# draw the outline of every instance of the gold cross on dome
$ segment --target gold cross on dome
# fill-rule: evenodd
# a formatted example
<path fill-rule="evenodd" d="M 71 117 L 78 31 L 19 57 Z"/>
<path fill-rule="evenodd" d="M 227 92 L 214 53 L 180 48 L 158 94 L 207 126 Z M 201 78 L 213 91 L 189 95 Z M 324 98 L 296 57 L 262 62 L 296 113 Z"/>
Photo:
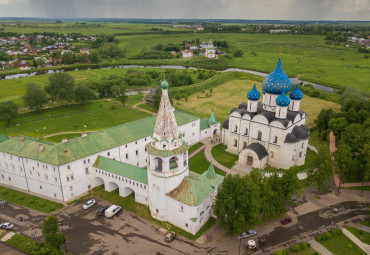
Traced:
<path fill-rule="evenodd" d="M 164 79 L 165 78 L 166 70 L 163 70 L 162 72 L 163 74 Z"/>
<path fill-rule="evenodd" d="M 280 45 L 280 58 L 282 55 L 283 46 L 281 45 Z"/>

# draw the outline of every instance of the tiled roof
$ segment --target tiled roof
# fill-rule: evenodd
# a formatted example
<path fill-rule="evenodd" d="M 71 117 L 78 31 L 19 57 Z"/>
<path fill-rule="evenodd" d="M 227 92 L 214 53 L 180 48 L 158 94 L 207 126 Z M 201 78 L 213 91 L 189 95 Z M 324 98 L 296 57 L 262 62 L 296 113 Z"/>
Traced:
<path fill-rule="evenodd" d="M 0 151 L 27 158 L 36 160 L 54 165 L 62 165 L 93 154 L 106 150 L 146 137 L 152 136 L 156 119 L 156 116 L 151 116 L 146 118 L 117 126 L 104 130 L 88 134 L 86 137 L 80 137 L 69 140 L 67 143 L 52 143 L 29 137 L 24 137 L 24 141 L 20 141 L 18 136 L 0 143 Z M 199 117 L 179 111 L 174 112 L 177 123 L 180 125 L 199 119 Z M 43 150 L 39 152 L 39 144 L 43 144 Z"/>
<path fill-rule="evenodd" d="M 93 166 L 96 168 L 127 178 L 142 183 L 146 184 L 148 183 L 147 178 L 147 169 L 142 168 L 129 164 L 128 164 L 108 158 L 100 156 L 98 156 Z"/>
<path fill-rule="evenodd" d="M 208 178 L 207 175 L 208 171 L 206 171 L 201 175 L 191 171 L 189 171 L 189 176 L 185 177 L 179 186 L 170 192 L 166 194 L 168 196 L 184 204 L 191 206 L 195 206 L 199 205 L 208 197 L 213 193 L 215 188 L 222 182 L 223 178 L 224 177 L 216 174 L 214 178 Z"/>

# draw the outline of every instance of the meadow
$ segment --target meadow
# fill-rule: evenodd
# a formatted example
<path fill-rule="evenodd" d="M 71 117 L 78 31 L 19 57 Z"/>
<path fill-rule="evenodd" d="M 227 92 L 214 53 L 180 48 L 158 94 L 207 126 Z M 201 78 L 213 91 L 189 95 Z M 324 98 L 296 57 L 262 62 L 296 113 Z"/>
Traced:
<path fill-rule="evenodd" d="M 89 104 L 85 107 L 87 111 L 83 111 L 81 105 L 76 104 L 46 109 L 42 110 L 38 115 L 30 112 L 20 114 L 18 118 L 12 122 L 20 124 L 18 125 L 13 124 L 12 126 L 4 128 L 4 132 L 9 136 L 16 136 L 20 134 L 35 137 L 42 137 L 46 135 L 55 134 L 61 132 L 82 132 L 83 130 L 90 131 L 100 130 L 121 124 L 129 122 L 150 116 L 150 114 L 127 106 L 125 107 L 116 101 L 96 101 Z M 59 142 L 61 141 L 62 137 L 53 137 L 55 138 L 48 138 L 48 140 Z M 0 122 L 0 126 L 4 127 L 6 123 Z M 82 134 L 73 134 L 76 136 L 80 136 Z M 70 138 L 74 135 L 66 135 Z M 55 140 L 59 138 L 61 140 Z"/>
<path fill-rule="evenodd" d="M 271 34 L 224 33 L 185 33 L 183 34 L 170 34 L 166 35 L 160 34 L 117 36 L 120 41 L 120 46 L 127 49 L 127 58 L 134 56 L 139 53 L 145 48 L 152 48 L 158 44 L 164 44 L 173 43 L 179 45 L 185 40 L 190 40 L 198 38 L 202 41 L 215 40 L 226 40 L 229 44 L 229 57 L 220 57 L 219 62 L 219 68 L 236 67 L 269 73 L 274 69 L 282 46 L 283 70 L 290 77 L 296 77 L 298 74 L 302 80 L 314 82 L 340 88 L 351 86 L 356 87 L 360 89 L 369 90 L 369 86 L 370 78 L 369 73 L 370 67 L 370 59 L 365 59 L 364 54 L 359 53 L 356 48 L 342 46 L 328 45 L 323 36 L 313 35 Z M 169 64 L 178 61 L 178 64 L 183 64 L 197 67 L 198 58 L 169 60 Z M 244 52 L 244 56 L 239 58 L 230 56 L 235 49 L 240 49 Z M 250 54 L 252 51 L 257 52 L 256 56 Z M 209 62 L 215 60 L 203 59 Z M 167 60 L 163 60 L 162 63 L 167 63 Z"/>
<path fill-rule="evenodd" d="M 213 108 L 217 120 L 221 121 L 221 125 L 228 116 L 231 109 L 238 106 L 241 102 L 247 102 L 247 98 L 246 96 L 249 90 L 256 84 L 257 90 L 261 92 L 262 90 L 260 82 L 249 80 L 232 80 L 213 88 L 211 93 L 207 90 L 203 92 L 198 92 L 190 96 L 187 101 L 184 99 L 174 100 L 175 107 L 181 110 L 203 117 L 209 117 Z M 301 101 L 300 109 L 306 112 L 306 125 L 310 128 L 314 127 L 315 125 L 314 121 L 322 108 L 332 108 L 336 110 L 340 108 L 339 104 L 312 97 L 305 95 Z M 262 94 L 260 99 L 262 101 Z"/>

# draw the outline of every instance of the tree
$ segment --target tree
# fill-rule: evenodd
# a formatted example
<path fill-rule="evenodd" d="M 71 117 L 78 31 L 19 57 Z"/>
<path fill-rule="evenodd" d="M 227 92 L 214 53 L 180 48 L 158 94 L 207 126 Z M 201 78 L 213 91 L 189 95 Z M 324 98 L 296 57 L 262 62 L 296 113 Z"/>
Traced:
<path fill-rule="evenodd" d="M 97 50 L 92 50 L 89 55 L 89 58 L 92 63 L 99 63 L 100 61 L 100 56 L 99 52 L 95 51 Z"/>
<path fill-rule="evenodd" d="M 125 92 L 126 90 L 126 86 L 123 84 L 119 85 L 112 86 L 111 91 L 113 96 L 117 98 L 122 104 L 123 105 L 125 105 L 125 102 L 127 98 L 127 96 Z"/>
<path fill-rule="evenodd" d="M 335 135 L 337 143 L 340 139 L 342 134 L 345 130 L 348 125 L 346 118 L 342 117 L 338 117 L 340 118 L 334 118 L 330 119 L 328 125 L 329 129 L 333 130 L 334 135 Z"/>
<path fill-rule="evenodd" d="M 351 148 L 349 145 L 345 144 L 340 144 L 334 154 L 334 160 L 337 168 L 337 172 L 339 175 L 340 181 L 338 189 L 338 192 L 340 192 L 340 188 L 342 183 L 342 181 L 346 175 L 346 174 L 350 172 L 350 169 L 353 163 Z"/>
<path fill-rule="evenodd" d="M 69 52 L 64 52 L 64 54 L 62 56 L 62 63 L 65 64 L 73 64 L 75 59 L 74 55 L 73 53 L 68 51 Z"/>
<path fill-rule="evenodd" d="M 241 50 L 236 50 L 233 54 L 234 57 L 242 57 L 244 54 L 245 53 Z"/>
<path fill-rule="evenodd" d="M 363 194 L 364 186 L 364 182 L 369 180 L 370 178 L 370 143 L 366 143 L 362 149 L 360 149 L 360 156 L 361 168 L 362 186 L 361 191 Z"/>
<path fill-rule="evenodd" d="M 84 106 L 95 97 L 94 93 L 87 85 L 83 84 L 79 84 L 79 85 L 75 87 L 74 92 L 74 97 L 75 101 L 79 103 Z"/>
<path fill-rule="evenodd" d="M 308 180 L 309 180 L 316 184 L 318 193 L 319 192 L 323 192 L 327 191 L 329 185 L 328 183 L 329 179 L 333 176 L 333 164 L 331 159 L 329 153 L 324 153 L 320 152 L 318 155 L 317 159 L 313 162 L 313 167 L 309 170 L 308 171 Z"/>
<path fill-rule="evenodd" d="M 159 87 L 157 87 L 153 96 L 153 105 L 155 109 L 159 109 L 161 98 L 162 93 L 162 89 Z"/>
<path fill-rule="evenodd" d="M 87 59 L 87 54 L 80 54 L 76 56 L 76 58 L 77 62 L 81 63 L 85 63 Z"/>
<path fill-rule="evenodd" d="M 328 124 L 331 118 L 335 117 L 335 113 L 333 109 L 332 108 L 326 109 L 325 108 L 321 110 L 315 122 L 320 133 L 320 135 L 322 131 L 326 131 L 328 128 Z"/>
<path fill-rule="evenodd" d="M 4 102 L 0 102 L 0 120 L 4 121 L 8 124 L 10 124 L 11 120 L 17 117 L 18 115 L 18 105 L 16 104 L 12 101 L 8 101 Z"/>
<path fill-rule="evenodd" d="M 59 251 L 61 246 L 62 245 L 66 242 L 65 237 L 62 233 L 59 233 L 58 219 L 55 215 L 51 215 L 44 219 L 42 229 L 43 236 L 45 240 L 46 245 L 51 248 L 56 250 Z"/>
<path fill-rule="evenodd" d="M 26 85 L 26 92 L 24 96 L 22 98 L 24 102 L 24 104 L 32 110 L 38 112 L 42 109 L 43 106 L 47 101 L 46 95 L 44 90 L 38 85 L 34 83 L 30 83 Z"/>
<path fill-rule="evenodd" d="M 45 85 L 45 90 L 54 100 L 59 101 L 62 103 L 66 103 L 72 99 L 73 97 L 74 82 L 74 78 L 69 74 L 59 72 L 61 73 L 56 73 L 51 75 L 49 78 L 49 83 L 46 87 Z"/>

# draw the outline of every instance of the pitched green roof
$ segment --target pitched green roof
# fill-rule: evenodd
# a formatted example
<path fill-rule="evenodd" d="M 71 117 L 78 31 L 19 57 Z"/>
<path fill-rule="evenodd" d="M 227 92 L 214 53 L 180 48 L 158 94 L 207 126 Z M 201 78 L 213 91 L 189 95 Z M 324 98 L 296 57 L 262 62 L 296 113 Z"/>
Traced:
<path fill-rule="evenodd" d="M 118 161 L 108 158 L 100 156 L 98 156 L 93 166 L 96 168 L 130 179 L 142 183 L 146 184 L 148 183 L 147 178 L 147 169 L 145 169 L 129 164 Z"/>
<path fill-rule="evenodd" d="M 200 130 L 204 130 L 210 127 L 210 125 L 213 125 L 219 123 L 219 121 L 211 122 L 210 123 L 210 119 L 206 118 L 204 118 L 200 120 Z"/>
<path fill-rule="evenodd" d="M 7 135 L 5 134 L 1 135 L 0 136 L 0 143 L 9 139 Z"/>
<path fill-rule="evenodd" d="M 20 141 L 18 136 L 0 143 L 0 151 L 9 153 L 15 155 L 36 160 L 54 165 L 63 165 L 81 158 L 131 142 L 152 135 L 156 119 L 156 116 L 151 116 L 146 118 L 117 126 L 104 130 L 88 134 L 86 137 L 80 137 L 69 140 L 67 143 L 52 143 L 29 137 L 25 137 L 23 141 Z M 179 111 L 174 112 L 178 125 L 182 125 L 189 122 L 199 119 L 199 117 Z M 44 149 L 39 152 L 39 144 L 43 144 Z"/>
<path fill-rule="evenodd" d="M 206 174 L 207 178 L 212 179 L 216 178 L 216 174 L 214 169 L 212 161 L 211 160 L 208 170 L 207 169 Z"/>

